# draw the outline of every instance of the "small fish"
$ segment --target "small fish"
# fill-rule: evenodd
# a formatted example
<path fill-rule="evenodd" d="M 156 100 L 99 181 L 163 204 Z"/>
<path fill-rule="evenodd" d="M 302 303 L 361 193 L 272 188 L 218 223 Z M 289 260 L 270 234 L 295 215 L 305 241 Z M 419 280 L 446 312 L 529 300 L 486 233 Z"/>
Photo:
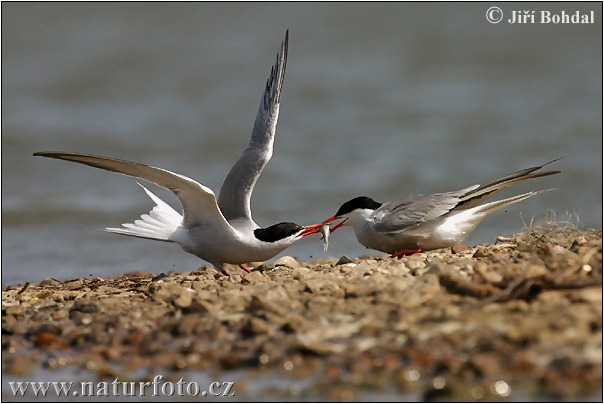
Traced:
<path fill-rule="evenodd" d="M 320 227 L 320 231 L 323 236 L 324 244 L 324 251 L 326 251 L 328 250 L 329 242 L 330 228 L 329 224 L 325 224 Z"/>

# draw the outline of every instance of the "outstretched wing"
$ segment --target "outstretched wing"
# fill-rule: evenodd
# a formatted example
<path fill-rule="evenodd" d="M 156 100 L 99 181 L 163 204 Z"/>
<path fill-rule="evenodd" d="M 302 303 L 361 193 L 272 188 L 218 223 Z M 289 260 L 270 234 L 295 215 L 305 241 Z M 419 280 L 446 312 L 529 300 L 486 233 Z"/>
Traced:
<path fill-rule="evenodd" d="M 280 99 L 287 59 L 288 43 L 288 32 L 286 32 L 285 40 L 283 41 L 275 63 L 271 70 L 255 121 L 249 144 L 228 174 L 221 188 L 218 199 L 218 203 L 222 212 L 227 220 L 239 218 L 246 218 L 251 220 L 250 198 L 256 182 L 272 155 L 274 138 L 279 112 Z"/>
<path fill-rule="evenodd" d="M 64 152 L 36 152 L 33 156 L 41 156 L 70 161 L 142 179 L 153 183 L 174 192 L 182 204 L 183 210 L 183 218 L 182 227 L 189 228 L 201 225 L 212 225 L 220 228 L 231 227 L 224 218 L 217 205 L 215 196 L 212 190 L 185 176 L 168 171 L 163 169 L 118 159 L 87 154 Z"/>

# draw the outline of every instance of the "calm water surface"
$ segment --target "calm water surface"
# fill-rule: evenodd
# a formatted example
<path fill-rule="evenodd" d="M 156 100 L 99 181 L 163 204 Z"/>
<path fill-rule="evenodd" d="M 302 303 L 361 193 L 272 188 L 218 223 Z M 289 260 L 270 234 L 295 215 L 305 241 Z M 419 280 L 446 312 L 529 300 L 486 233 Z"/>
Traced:
<path fill-rule="evenodd" d="M 282 221 L 313 223 L 332 215 L 343 201 L 362 194 L 384 202 L 407 194 L 448 191 L 491 180 L 513 171 L 564 156 L 550 168 L 562 170 L 562 174 L 519 185 L 501 197 L 536 189 L 557 188 L 490 216 L 467 240 L 468 244 L 493 242 L 497 235 L 511 234 L 550 211 L 564 219 L 568 211 L 586 227 L 602 226 L 602 4 L 530 4 L 536 10 L 596 11 L 596 25 L 488 24 L 485 4 L 296 4 L 102 3 L 80 4 L 2 3 L 2 284 L 90 276 L 106 277 L 140 269 L 151 272 L 184 271 L 199 267 L 204 262 L 181 251 L 177 245 L 117 236 L 100 231 L 134 219 L 150 210 L 152 203 L 131 178 L 65 162 L 31 157 L 34 151 L 61 150 L 94 153 L 150 164 L 188 175 L 218 192 L 224 177 L 247 143 L 263 87 L 286 29 L 290 29 L 290 49 L 274 156 L 258 183 L 252 201 L 255 220 L 262 226 Z M 284 253 L 302 259 L 367 253 L 348 228 L 334 234 L 326 254 L 318 237 L 308 237 Z M 178 207 L 177 199 L 160 190 L 160 195 Z M 515 4 L 503 3 L 504 13 L 511 13 Z"/>

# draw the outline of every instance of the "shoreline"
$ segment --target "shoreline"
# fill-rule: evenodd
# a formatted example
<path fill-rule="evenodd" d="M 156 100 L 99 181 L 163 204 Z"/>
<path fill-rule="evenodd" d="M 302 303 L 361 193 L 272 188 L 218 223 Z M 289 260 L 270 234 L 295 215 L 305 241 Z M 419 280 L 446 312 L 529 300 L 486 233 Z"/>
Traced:
<path fill-rule="evenodd" d="M 538 398 L 573 400 L 602 394 L 602 230 L 579 230 L 572 226 L 541 224 L 496 244 L 429 251 L 397 260 L 379 255 L 348 260 L 335 258 L 304 262 L 285 256 L 246 275 L 239 268 L 228 269 L 230 276 L 221 276 L 212 268 L 204 267 L 188 272 L 161 274 L 131 273 L 109 279 L 79 278 L 61 282 L 51 279 L 24 285 L 12 285 L 2 288 L 2 373 L 25 378 L 37 369 L 83 369 L 97 374 L 99 380 L 138 373 L 136 380 L 149 380 L 154 373 L 245 370 L 285 373 L 294 377 L 315 379 L 308 390 L 283 393 L 286 398 L 300 400 L 310 397 L 332 400 L 355 400 L 372 390 L 419 394 L 423 400 L 478 400 L 514 399 L 514 392 L 522 391 Z"/>

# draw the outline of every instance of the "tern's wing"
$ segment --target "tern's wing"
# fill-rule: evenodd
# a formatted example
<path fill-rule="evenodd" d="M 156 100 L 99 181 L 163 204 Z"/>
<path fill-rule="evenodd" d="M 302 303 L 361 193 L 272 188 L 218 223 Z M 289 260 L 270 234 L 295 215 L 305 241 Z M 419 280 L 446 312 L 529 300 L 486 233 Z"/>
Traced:
<path fill-rule="evenodd" d="M 63 152 L 36 152 L 33 156 L 42 156 L 75 162 L 143 179 L 174 192 L 183 206 L 183 221 L 182 226 L 186 228 L 207 224 L 214 225 L 220 228 L 231 227 L 224 218 L 217 205 L 215 196 L 212 190 L 185 176 L 168 171 L 163 169 L 118 159 L 86 154 Z"/>
<path fill-rule="evenodd" d="M 455 207 L 455 210 L 463 210 L 472 208 L 477 206 L 500 191 L 516 183 L 529 179 L 552 175 L 559 173 L 561 171 L 556 171 L 534 172 L 560 159 L 556 159 L 542 165 L 528 168 L 513 173 L 483 185 L 467 189 L 468 192 L 461 196 L 459 205 Z"/>
<path fill-rule="evenodd" d="M 416 226 L 425 222 L 433 220 L 450 212 L 460 201 L 459 197 L 476 186 L 462 190 L 449 193 L 445 193 L 425 195 L 415 195 L 387 203 L 378 208 L 375 213 L 373 227 L 376 232 L 385 233 L 390 233 L 399 232 Z"/>
<path fill-rule="evenodd" d="M 529 179 L 552 175 L 561 172 L 557 171 L 534 172 L 559 159 L 540 165 L 515 172 L 484 185 L 475 185 L 458 191 L 428 195 L 420 195 L 404 198 L 384 205 L 376 211 L 374 219 L 374 229 L 379 232 L 397 232 L 437 218 L 453 211 L 459 211 L 474 208 L 500 191 L 516 183 Z M 520 201 L 514 197 L 500 201 L 507 203 L 511 200 Z M 537 193 L 519 195 L 524 199 Z M 503 206 L 501 205 L 488 205 L 492 206 Z"/>
<path fill-rule="evenodd" d="M 280 99 L 286 66 L 288 45 L 288 32 L 286 32 L 285 40 L 283 41 L 274 66 L 273 66 L 262 97 L 249 144 L 228 174 L 219 193 L 218 203 L 226 219 L 230 220 L 243 217 L 251 220 L 250 198 L 256 182 L 272 155 L 274 138 L 279 112 Z"/>

